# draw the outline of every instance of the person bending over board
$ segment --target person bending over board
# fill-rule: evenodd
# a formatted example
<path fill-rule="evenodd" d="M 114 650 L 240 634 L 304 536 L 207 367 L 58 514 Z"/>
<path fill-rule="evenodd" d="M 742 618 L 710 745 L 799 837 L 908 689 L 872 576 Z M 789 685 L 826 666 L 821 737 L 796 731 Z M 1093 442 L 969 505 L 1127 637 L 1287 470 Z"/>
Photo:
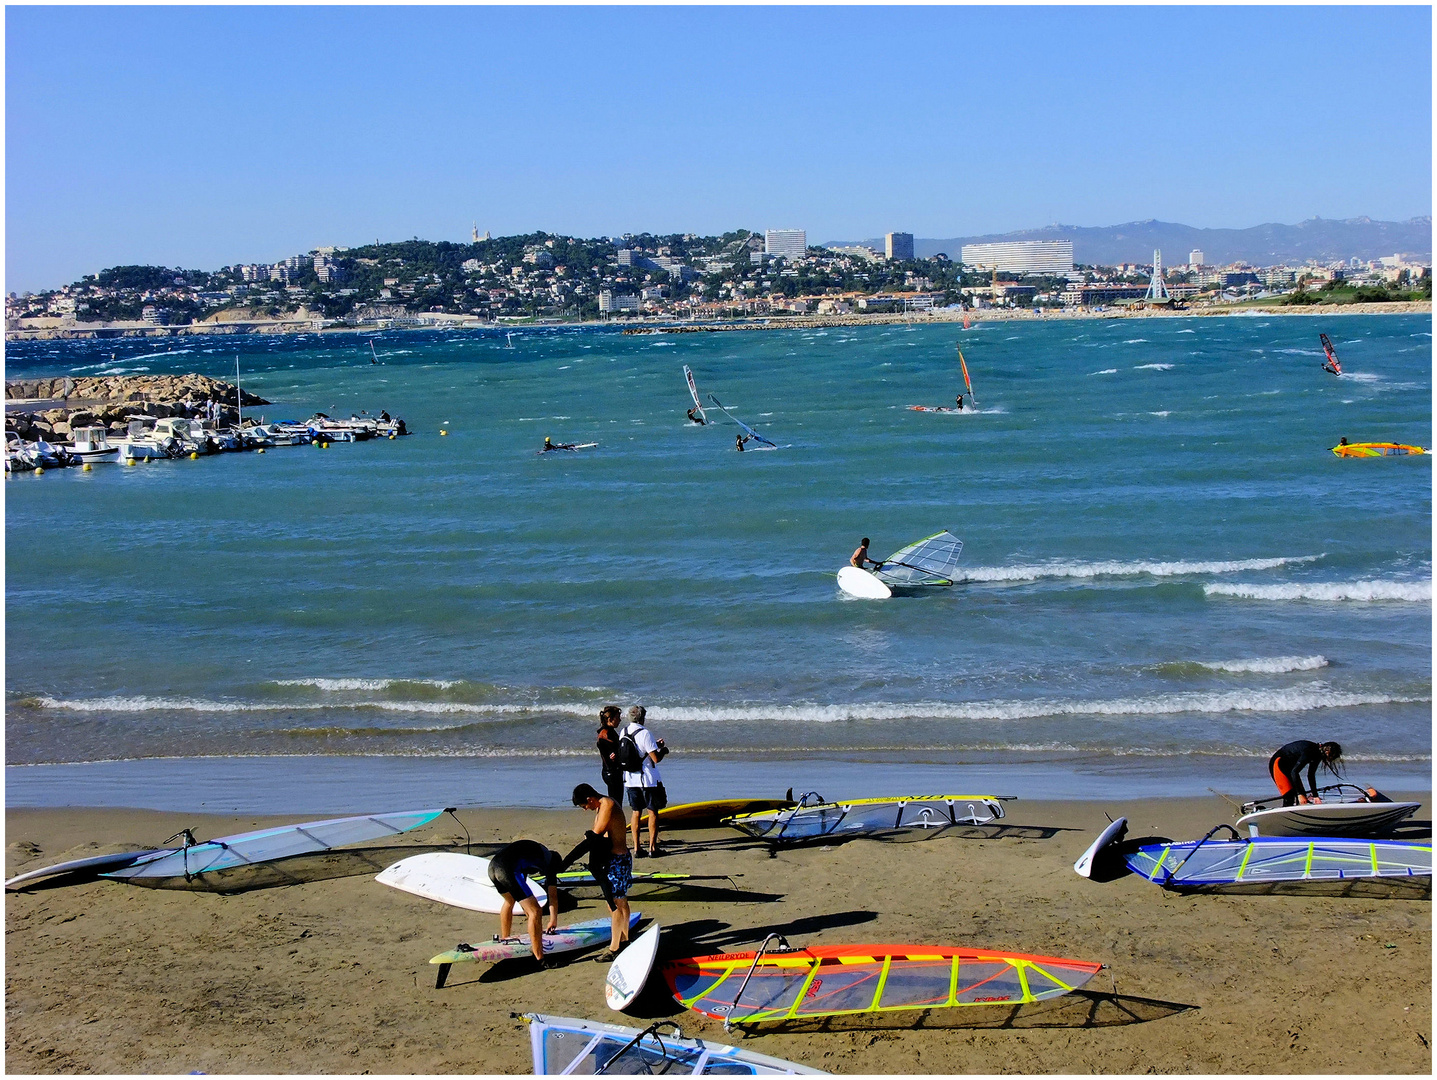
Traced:
<path fill-rule="evenodd" d="M 706 421 L 701 417 L 697 416 L 694 409 L 691 408 L 687 410 L 687 415 L 691 422 L 701 426 L 706 425 Z"/>
<path fill-rule="evenodd" d="M 513 909 L 517 903 L 527 917 L 531 948 L 536 959 L 545 968 L 557 967 L 557 961 L 543 956 L 543 942 L 540 926 L 541 915 L 539 904 L 529 890 L 527 877 L 542 875 L 547 892 L 549 918 L 544 933 L 552 933 L 558 926 L 557 874 L 565 865 L 557 853 L 532 840 L 519 840 L 504 847 L 490 859 L 488 870 L 490 880 L 503 899 L 500 911 L 500 938 L 507 939 L 511 937 Z"/>
<path fill-rule="evenodd" d="M 865 569 L 865 563 L 871 563 L 874 569 L 881 569 L 883 564 L 881 561 L 873 560 L 867 555 L 870 543 L 870 538 L 864 537 L 850 559 L 850 565 L 860 569 Z"/>
<path fill-rule="evenodd" d="M 564 859 L 567 864 L 586 851 L 589 856 L 589 869 L 611 911 L 611 940 L 609 948 L 598 957 L 600 961 L 612 960 L 628 942 L 630 911 L 627 895 L 631 882 L 632 860 L 627 844 L 627 825 L 621 806 L 614 800 L 602 795 L 589 784 L 579 784 L 572 792 L 573 805 L 595 813 L 593 828 L 585 834 L 585 839 Z"/>
<path fill-rule="evenodd" d="M 634 812 L 633 825 L 635 857 L 659 857 L 657 812 L 667 806 L 667 797 L 657 765 L 669 751 L 662 739 L 656 739 L 644 725 L 647 709 L 637 704 L 629 709 L 629 723 L 620 733 L 619 761 L 624 770 L 623 778 L 629 805 Z M 640 843 L 640 817 L 646 817 L 649 831 L 649 842 L 647 853 Z"/>
<path fill-rule="evenodd" d="M 1335 742 L 1316 743 L 1306 740 L 1297 740 L 1284 745 L 1271 756 L 1269 770 L 1285 807 L 1320 802 L 1315 783 L 1317 767 L 1321 765 L 1334 776 L 1340 778 L 1341 746 Z M 1301 774 L 1303 768 L 1308 771 L 1305 791 Z"/>

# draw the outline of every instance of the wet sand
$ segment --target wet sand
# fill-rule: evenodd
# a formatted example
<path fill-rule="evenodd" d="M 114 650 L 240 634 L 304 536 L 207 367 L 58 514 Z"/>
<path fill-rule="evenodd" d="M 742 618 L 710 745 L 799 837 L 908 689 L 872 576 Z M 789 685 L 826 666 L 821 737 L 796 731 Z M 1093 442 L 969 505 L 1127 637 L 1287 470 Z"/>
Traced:
<path fill-rule="evenodd" d="M 464 842 L 464 831 L 450 816 L 385 845 L 297 860 L 215 882 L 228 894 L 190 886 L 155 890 L 101 879 L 6 894 L 6 1064 L 9 1072 L 526 1073 L 532 1069 L 522 1011 L 542 1012 L 640 1026 L 667 1016 L 697 1034 L 837 1073 L 1160 1072 L 1430 1073 L 1431 1069 L 1431 902 L 1393 897 L 1175 895 L 1132 875 L 1101 883 L 1078 878 L 1070 866 L 1112 814 L 1128 816 L 1131 834 L 1194 838 L 1232 814 L 1216 797 L 1103 803 L 1018 801 L 1003 825 L 911 842 L 853 841 L 778 854 L 727 829 L 691 830 L 667 836 L 667 858 L 635 867 L 732 876 L 682 890 L 635 886 L 632 906 L 664 925 L 664 956 L 750 949 L 775 929 L 796 945 L 889 942 L 968 945 L 1097 961 L 1110 965 L 1081 993 L 1019 1010 L 998 1006 L 894 1014 L 844 1030 L 723 1034 L 721 1024 L 679 1008 L 655 976 L 626 1019 L 603 1004 L 604 966 L 581 954 L 556 971 L 539 971 L 531 960 L 456 967 L 440 991 L 429 956 L 497 933 L 497 917 L 448 908 L 378 885 L 371 876 L 406 853 Z M 300 818 L 210 817 L 137 811 L 60 809 L 7 811 L 7 876 L 68 858 L 155 846 L 185 826 L 203 838 Z M 479 855 L 521 836 L 567 851 L 590 821 L 583 811 L 463 810 L 459 814 Z M 604 905 L 591 888 L 564 905 L 563 923 L 601 916 Z"/>

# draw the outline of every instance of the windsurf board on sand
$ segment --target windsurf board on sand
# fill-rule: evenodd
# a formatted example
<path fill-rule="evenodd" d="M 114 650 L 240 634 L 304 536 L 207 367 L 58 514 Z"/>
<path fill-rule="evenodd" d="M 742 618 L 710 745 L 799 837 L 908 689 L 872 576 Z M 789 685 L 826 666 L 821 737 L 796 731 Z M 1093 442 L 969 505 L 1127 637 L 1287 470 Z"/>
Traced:
<path fill-rule="evenodd" d="M 1247 828 L 1249 836 L 1368 837 L 1384 832 L 1415 813 L 1422 804 L 1414 802 L 1342 802 L 1335 801 L 1266 809 L 1248 813 L 1237 820 L 1238 829 Z"/>
<path fill-rule="evenodd" d="M 656 921 L 646 932 L 631 942 L 611 964 L 606 980 L 605 991 L 606 1002 L 611 1010 L 622 1011 L 641 993 L 656 959 L 661 929 Z"/>
<path fill-rule="evenodd" d="M 68 861 L 25 872 L 6 881 L 5 888 L 16 887 L 46 878 L 84 872 L 95 874 L 128 866 L 140 859 L 165 854 L 172 849 L 154 849 L 145 851 L 135 851 L 106 855 L 101 855 Z"/>
<path fill-rule="evenodd" d="M 1093 843 L 1074 864 L 1074 869 L 1077 874 L 1085 878 L 1091 878 L 1093 868 L 1100 856 L 1109 845 L 1120 841 L 1126 833 L 1127 827 L 1126 817 L 1120 817 L 1110 823 Z"/>
<path fill-rule="evenodd" d="M 504 900 L 488 877 L 489 860 L 482 857 L 453 852 L 430 852 L 409 857 L 393 864 L 376 876 L 375 880 L 398 890 L 451 906 L 480 912 L 499 913 Z M 547 902 L 547 893 L 540 879 L 526 878 L 530 891 L 542 908 Z"/>
<path fill-rule="evenodd" d="M 669 829 L 681 825 L 690 827 L 719 826 L 724 818 L 740 814 L 787 808 L 795 804 L 790 792 L 789 796 L 781 799 L 763 798 L 743 798 L 705 801 L 670 806 L 657 812 L 657 821 Z"/>
<path fill-rule="evenodd" d="M 507 959 L 532 957 L 529 934 L 501 940 L 496 937 L 478 947 L 463 942 L 453 950 L 443 952 L 431 958 L 430 963 L 439 966 L 435 989 L 443 988 L 451 966 L 456 963 L 481 962 L 493 963 Z M 542 935 L 542 951 L 546 955 L 582 950 L 611 941 L 612 926 L 609 917 L 604 917 L 572 924 Z M 636 911 L 630 915 L 630 930 L 641 920 L 641 913 Z"/>

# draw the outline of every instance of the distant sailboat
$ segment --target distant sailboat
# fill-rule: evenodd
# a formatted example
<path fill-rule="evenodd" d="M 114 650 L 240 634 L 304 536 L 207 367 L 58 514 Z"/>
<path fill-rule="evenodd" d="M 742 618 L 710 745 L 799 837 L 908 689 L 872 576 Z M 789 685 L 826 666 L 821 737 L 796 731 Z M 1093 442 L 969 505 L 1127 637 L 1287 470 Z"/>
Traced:
<path fill-rule="evenodd" d="M 375 351 L 374 342 L 372 338 L 369 341 L 372 357 L 371 362 L 374 366 L 380 364 L 377 358 L 377 354 Z"/>
<path fill-rule="evenodd" d="M 507 342 L 506 349 L 514 349 L 512 342 L 513 335 L 511 331 L 506 334 Z"/>

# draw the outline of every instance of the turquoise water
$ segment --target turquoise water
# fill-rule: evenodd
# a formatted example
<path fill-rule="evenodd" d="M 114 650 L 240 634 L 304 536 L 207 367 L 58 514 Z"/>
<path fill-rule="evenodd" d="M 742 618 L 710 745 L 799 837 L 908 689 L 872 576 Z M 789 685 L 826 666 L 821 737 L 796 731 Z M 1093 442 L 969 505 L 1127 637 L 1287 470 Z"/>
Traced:
<path fill-rule="evenodd" d="M 1340 460 L 1326 450 L 1340 438 L 1431 444 L 1431 335 L 1427 317 L 1341 316 L 1055 321 L 644 336 L 561 328 L 503 333 L 389 333 L 376 339 L 383 366 L 370 365 L 367 338 L 247 338 L 238 343 L 246 388 L 274 401 L 268 419 L 388 408 L 417 433 L 390 441 L 17 476 L 7 484 L 7 764 L 102 763 L 143 805 L 158 760 L 259 758 L 244 788 L 295 792 L 317 762 L 369 758 L 376 776 L 405 758 L 503 762 L 504 782 L 463 793 L 467 802 L 502 801 L 503 790 L 585 768 L 598 706 L 642 702 L 694 788 L 731 785 L 735 763 L 770 783 L 864 787 L 865 770 L 980 766 L 1004 777 L 1073 777 L 1062 788 L 1202 790 L 1216 779 L 1261 791 L 1267 754 L 1291 738 L 1337 738 L 1347 749 L 1352 777 L 1426 788 L 1431 748 L 1431 459 Z M 147 370 L 232 376 L 236 345 L 178 341 L 10 344 L 7 377 Z M 844 598 L 833 577 L 865 534 L 879 556 L 944 527 L 963 538 L 965 582 L 937 595 L 872 602 Z M 785 449 L 736 454 L 733 424 L 689 425 L 683 363 L 701 387 Z M 30 801 L 83 801 L 71 772 L 11 769 Z M 980 411 L 924 415 L 905 406 L 950 404 L 958 388 L 954 341 L 962 340 Z M 1319 329 L 1336 341 L 1347 377 L 1320 371 Z M 544 437 L 600 445 L 584 452 L 536 455 Z"/>

